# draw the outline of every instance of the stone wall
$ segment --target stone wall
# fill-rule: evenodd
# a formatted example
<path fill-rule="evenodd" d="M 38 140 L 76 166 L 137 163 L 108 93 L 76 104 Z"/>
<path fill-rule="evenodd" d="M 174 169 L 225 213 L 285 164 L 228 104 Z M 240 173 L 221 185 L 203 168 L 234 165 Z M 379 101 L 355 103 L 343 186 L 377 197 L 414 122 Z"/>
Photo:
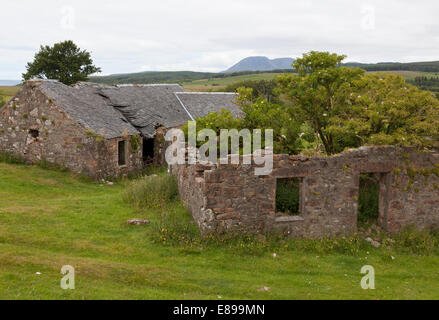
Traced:
<path fill-rule="evenodd" d="M 127 137 L 107 140 L 97 134 L 87 130 L 78 123 L 52 100 L 47 98 L 32 82 L 27 82 L 23 88 L 10 102 L 0 109 L 0 151 L 12 153 L 23 158 L 29 163 L 44 161 L 62 166 L 80 174 L 84 174 L 96 179 L 115 177 L 141 170 L 143 165 L 142 160 L 142 150 L 141 141 L 138 150 L 133 151 L 130 145 L 131 138 Z M 127 140 L 127 166 L 118 166 L 118 141 L 123 139 Z M 38 133 L 38 137 L 33 136 L 36 132 Z"/>
<path fill-rule="evenodd" d="M 395 147 L 364 147 L 331 157 L 321 158 L 300 156 L 274 155 L 274 169 L 269 176 L 254 176 L 255 165 L 178 165 L 171 168 L 178 180 L 181 197 L 203 232 L 220 232 L 224 231 L 247 232 L 281 232 L 290 237 L 317 237 L 354 233 L 357 229 L 360 173 L 374 173 L 380 177 L 380 207 L 379 224 L 389 232 L 399 232 L 403 227 L 414 226 L 419 229 L 439 228 L 439 154 L 434 152 L 422 153 L 409 149 L 399 149 Z M 301 178 L 301 211 L 299 216 L 289 216 L 276 212 L 276 194 L 277 178 Z"/>

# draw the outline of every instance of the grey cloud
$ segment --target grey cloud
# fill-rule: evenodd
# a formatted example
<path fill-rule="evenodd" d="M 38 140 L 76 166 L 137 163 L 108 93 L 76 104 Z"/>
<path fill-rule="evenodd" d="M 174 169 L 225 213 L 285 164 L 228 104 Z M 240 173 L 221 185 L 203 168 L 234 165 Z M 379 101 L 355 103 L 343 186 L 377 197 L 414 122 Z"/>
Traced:
<path fill-rule="evenodd" d="M 177 69 L 216 71 L 223 70 L 248 55 L 266 55 L 270 57 L 297 56 L 312 50 L 324 50 L 347 54 L 350 60 L 369 62 L 392 61 L 439 60 L 439 22 L 437 18 L 439 3 L 435 0 L 410 1 L 406 0 L 335 0 L 331 1 L 323 0 L 224 0 L 219 2 L 200 0 L 167 0 L 153 1 L 131 0 L 120 1 L 110 0 L 77 0 L 73 1 L 45 0 L 38 1 L 22 0 L 18 2 L 4 2 L 0 14 L 0 79 L 17 79 L 30 59 L 41 44 L 50 44 L 71 38 L 82 47 L 92 52 L 96 64 L 102 67 L 105 74 L 149 70 Z M 65 14 L 73 14 L 72 18 Z"/>

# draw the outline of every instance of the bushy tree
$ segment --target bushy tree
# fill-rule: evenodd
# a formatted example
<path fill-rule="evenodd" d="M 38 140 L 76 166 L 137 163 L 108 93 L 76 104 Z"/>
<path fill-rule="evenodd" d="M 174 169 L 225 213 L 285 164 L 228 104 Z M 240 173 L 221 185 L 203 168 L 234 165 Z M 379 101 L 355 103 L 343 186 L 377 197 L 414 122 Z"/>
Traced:
<path fill-rule="evenodd" d="M 223 109 L 220 113 L 214 112 L 201 119 L 197 119 L 197 131 L 204 129 L 212 129 L 220 136 L 220 129 L 238 129 L 236 130 L 248 129 L 252 132 L 255 129 L 273 129 L 274 133 L 274 152 L 295 154 L 299 152 L 303 149 L 304 142 L 300 135 L 301 125 L 291 120 L 289 112 L 283 106 L 266 101 L 265 99 L 253 97 L 253 89 L 249 88 L 240 88 L 238 91 L 239 95 L 236 102 L 243 112 L 243 116 L 237 119 L 227 110 Z"/>
<path fill-rule="evenodd" d="M 354 85 L 355 81 L 359 80 L 364 73 L 362 69 L 342 67 L 341 65 L 345 57 L 325 52 L 314 52 L 314 51 L 296 60 L 293 65 L 298 74 L 289 74 L 281 75 L 277 78 L 279 85 L 279 91 L 287 97 L 292 104 L 291 115 L 296 121 L 309 123 L 314 129 L 316 133 L 323 143 L 326 153 L 333 154 L 337 152 L 342 148 L 341 141 L 342 137 L 335 136 L 333 131 L 329 130 L 330 124 L 330 120 L 351 107 L 349 102 L 349 98 L 354 91 Z"/>
<path fill-rule="evenodd" d="M 420 90 L 414 86 L 407 84 L 404 78 L 398 75 L 386 74 L 370 74 L 363 77 L 355 83 L 354 93 L 350 97 L 348 102 L 351 106 L 330 119 L 328 130 L 333 136 L 343 137 L 341 145 L 345 147 L 356 147 L 367 144 L 374 145 L 399 145 L 425 147 L 433 147 L 438 140 L 439 134 L 439 102 L 431 92 Z"/>
<path fill-rule="evenodd" d="M 72 41 L 65 41 L 56 44 L 52 47 L 48 46 L 41 46 L 40 50 L 35 56 L 33 62 L 29 62 L 26 67 L 27 72 L 22 75 L 24 80 L 28 80 L 33 78 L 46 79 L 55 79 L 67 85 L 70 85 L 80 81 L 87 81 L 89 75 L 102 71 L 101 69 L 93 65 L 90 53 L 77 47 Z"/>
<path fill-rule="evenodd" d="M 230 92 L 237 92 L 240 88 L 244 87 L 253 89 L 252 98 L 255 99 L 259 97 L 273 103 L 279 103 L 281 102 L 278 95 L 275 91 L 277 84 L 275 80 L 249 80 L 245 81 L 242 81 L 228 85 L 225 89 L 225 91 Z"/>
<path fill-rule="evenodd" d="M 296 121 L 310 123 L 321 140 L 327 154 L 333 154 L 338 153 L 349 147 L 357 147 L 368 144 L 381 145 L 408 145 L 424 147 L 432 147 L 438 139 L 439 113 L 438 108 L 439 102 L 430 92 L 422 91 L 410 85 L 400 76 L 394 75 L 372 74 L 365 75 L 363 70 L 356 68 L 345 68 L 340 65 L 346 57 L 324 52 L 311 52 L 298 59 L 294 65 L 299 74 L 283 75 L 278 77 L 279 90 L 291 100 L 292 108 L 292 117 L 296 117 Z"/>
<path fill-rule="evenodd" d="M 416 146 L 422 148 L 430 148 L 438 145 L 439 137 L 439 101 L 431 92 L 423 91 L 407 83 L 401 76 L 388 74 L 366 74 L 362 69 L 342 67 L 342 62 L 346 57 L 324 52 L 312 52 L 305 55 L 294 64 L 298 74 L 286 74 L 278 77 L 278 94 L 289 99 L 287 104 L 276 104 L 254 95 L 253 89 L 243 88 L 239 89 L 237 102 L 243 112 L 242 119 L 234 119 L 230 112 L 224 110 L 220 113 L 213 113 L 202 119 L 197 120 L 198 129 L 211 128 L 219 134 L 220 129 L 274 129 L 274 152 L 279 153 L 297 154 L 304 151 L 312 154 L 324 152 L 329 155 L 341 152 L 347 148 L 355 148 L 364 145 L 393 145 Z"/>

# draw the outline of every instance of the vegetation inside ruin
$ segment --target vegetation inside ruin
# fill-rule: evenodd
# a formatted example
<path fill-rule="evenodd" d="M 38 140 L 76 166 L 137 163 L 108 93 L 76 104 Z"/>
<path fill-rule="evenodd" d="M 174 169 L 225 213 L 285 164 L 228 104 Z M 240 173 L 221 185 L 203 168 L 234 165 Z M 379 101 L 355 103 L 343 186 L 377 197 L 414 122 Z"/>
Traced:
<path fill-rule="evenodd" d="M 300 187 L 301 183 L 300 179 L 296 178 L 292 178 L 290 179 L 277 179 L 276 198 L 276 209 L 277 213 L 284 213 L 290 215 L 300 215 Z"/>
<path fill-rule="evenodd" d="M 360 227 L 374 224 L 377 225 L 379 214 L 379 180 L 375 174 L 361 174 L 360 177 L 359 198 L 358 201 L 358 223 Z"/>
<path fill-rule="evenodd" d="M 175 176 L 164 174 L 157 175 L 156 173 L 151 175 L 147 175 L 138 179 L 131 181 L 127 184 L 123 198 L 137 208 L 147 208 L 151 209 L 158 208 L 165 208 L 170 203 L 174 202 L 178 197 L 178 188 Z"/>
<path fill-rule="evenodd" d="M 377 249 L 363 239 L 363 235 L 334 239 L 310 240 L 283 240 L 273 236 L 232 235 L 224 237 L 201 237 L 193 219 L 177 198 L 160 208 L 137 207 L 123 200 L 127 184 L 134 181 L 120 181 L 112 185 L 102 184 L 79 178 L 71 173 L 44 169 L 40 167 L 0 162 L 0 299 L 221 299 L 400 299 L 437 299 L 439 252 L 439 234 L 407 231 L 391 238 L 379 233 L 371 235 L 383 244 Z M 375 266 L 377 274 L 376 285 L 378 290 L 361 290 L 360 283 L 362 276 L 360 269 L 366 264 Z M 75 266 L 76 290 L 62 290 L 60 268 L 65 265 Z M 129 226 L 125 222 L 133 218 L 149 219 L 151 223 L 146 226 Z M 149 174 L 165 175 L 164 171 L 156 171 Z M 268 287 L 269 291 L 259 291 L 260 287 Z"/>

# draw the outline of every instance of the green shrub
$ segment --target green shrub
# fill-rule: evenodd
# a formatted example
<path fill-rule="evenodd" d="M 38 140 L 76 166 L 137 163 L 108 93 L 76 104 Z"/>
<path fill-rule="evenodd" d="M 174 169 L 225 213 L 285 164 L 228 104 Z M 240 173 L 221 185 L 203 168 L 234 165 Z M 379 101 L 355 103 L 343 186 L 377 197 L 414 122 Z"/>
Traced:
<path fill-rule="evenodd" d="M 167 174 L 162 174 L 158 175 L 143 177 L 140 179 L 129 182 L 124 195 L 124 200 L 131 203 L 136 206 L 142 208 L 160 208 L 165 206 L 178 198 L 178 188 L 176 178 Z"/>
<path fill-rule="evenodd" d="M 429 230 L 422 231 L 418 230 L 414 227 L 409 227 L 403 229 L 392 237 L 392 247 L 403 251 L 407 251 L 411 253 L 429 255 L 433 253 L 438 250 L 439 246 L 439 230 Z"/>
<path fill-rule="evenodd" d="M 130 140 L 131 152 L 133 153 L 137 153 L 140 147 L 141 143 L 141 139 L 139 135 L 137 134 L 130 136 Z"/>
<path fill-rule="evenodd" d="M 288 213 L 292 215 L 299 214 L 300 183 L 300 179 L 278 179 L 277 185 L 276 200 L 276 211 L 281 212 Z"/>
<path fill-rule="evenodd" d="M 377 222 L 379 214 L 379 184 L 373 175 L 365 174 L 360 175 L 360 185 L 358 213 L 358 221 L 360 225 L 364 225 L 370 222 L 375 223 Z"/>
<path fill-rule="evenodd" d="M 7 152 L 0 152 L 0 162 L 11 164 L 24 164 L 25 162 L 25 160 L 24 159 L 20 157 Z"/>

